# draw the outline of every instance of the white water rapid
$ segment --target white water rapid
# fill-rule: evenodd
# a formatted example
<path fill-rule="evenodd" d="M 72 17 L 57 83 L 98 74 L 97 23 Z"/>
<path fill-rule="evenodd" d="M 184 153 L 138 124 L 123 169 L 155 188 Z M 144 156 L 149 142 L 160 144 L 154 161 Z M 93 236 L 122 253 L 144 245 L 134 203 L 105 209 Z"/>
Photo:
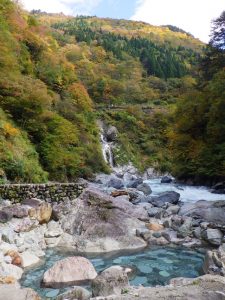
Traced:
<path fill-rule="evenodd" d="M 210 201 L 225 200 L 225 195 L 223 194 L 215 194 L 211 193 L 209 188 L 202 186 L 193 186 L 182 184 L 177 184 L 173 183 L 167 184 L 161 183 L 161 178 L 155 178 L 157 179 L 146 180 L 145 182 L 149 184 L 152 190 L 152 195 L 157 195 L 163 192 L 170 191 L 174 191 L 178 192 L 181 196 L 180 197 L 181 201 L 186 202 L 195 202 L 199 200 L 206 200 Z"/>

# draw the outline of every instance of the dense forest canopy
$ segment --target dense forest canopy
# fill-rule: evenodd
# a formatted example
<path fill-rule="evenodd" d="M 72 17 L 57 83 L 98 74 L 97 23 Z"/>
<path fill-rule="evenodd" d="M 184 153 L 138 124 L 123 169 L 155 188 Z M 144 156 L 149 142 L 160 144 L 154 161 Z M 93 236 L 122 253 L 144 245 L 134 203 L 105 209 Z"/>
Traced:
<path fill-rule="evenodd" d="M 141 169 L 152 166 L 163 171 L 170 171 L 180 178 L 189 177 L 209 180 L 224 177 L 224 34 L 224 13 L 214 23 L 213 35 L 209 46 L 205 49 L 202 43 L 189 34 L 173 26 L 157 27 L 145 23 L 122 20 L 102 19 L 95 17 L 69 17 L 62 14 L 49 14 L 39 11 L 26 12 L 11 0 L 0 0 L 0 174 L 2 183 L 6 180 L 21 182 L 43 182 L 48 180 L 71 181 L 78 177 L 89 177 L 96 172 L 105 172 L 109 170 L 102 157 L 99 133 L 96 120 L 102 118 L 106 123 L 115 125 L 119 131 L 118 143 L 114 154 L 118 165 L 131 161 Z M 109 109 L 118 104 L 124 108 L 120 111 Z M 149 107 L 149 111 L 144 111 L 142 107 Z"/>
<path fill-rule="evenodd" d="M 90 46 L 95 41 L 97 46 L 102 47 L 107 52 L 111 52 L 115 58 L 122 60 L 126 60 L 128 55 L 139 60 L 142 64 L 148 75 L 152 75 L 161 78 L 179 78 L 190 73 L 190 67 L 188 71 L 188 66 L 196 61 L 199 55 L 191 49 L 187 49 L 182 46 L 177 47 L 173 47 L 168 43 L 161 44 L 153 42 L 146 37 L 128 37 L 122 33 L 117 33 L 105 30 L 103 25 L 93 21 L 89 23 L 87 18 L 76 18 L 65 22 L 53 24 L 53 28 L 63 30 L 64 33 L 68 35 L 74 36 L 78 43 L 83 42 Z"/>
<path fill-rule="evenodd" d="M 173 168 L 174 174 L 182 178 L 194 178 L 197 182 L 201 181 L 204 183 L 208 181 L 210 182 L 225 178 L 225 10 L 219 18 L 213 22 L 212 33 L 211 39 L 206 51 L 205 55 L 202 60 L 202 75 L 199 79 L 199 85 L 192 91 L 190 91 L 178 105 L 175 115 L 175 127 L 170 135 L 172 143 L 173 159 Z"/>
<path fill-rule="evenodd" d="M 1 116 L 1 147 L 0 168 L 2 177 L 14 181 L 42 182 L 48 179 L 66 181 L 81 176 L 89 176 L 94 172 L 106 169 L 102 156 L 98 138 L 98 130 L 93 112 L 93 104 L 83 84 L 78 79 L 73 64 L 69 62 L 48 28 L 40 24 L 35 17 L 26 13 L 11 1 L 7 0 L 1 0 L 0 11 L 0 67 L 1 71 L 0 80 L 0 103 L 2 111 Z"/>

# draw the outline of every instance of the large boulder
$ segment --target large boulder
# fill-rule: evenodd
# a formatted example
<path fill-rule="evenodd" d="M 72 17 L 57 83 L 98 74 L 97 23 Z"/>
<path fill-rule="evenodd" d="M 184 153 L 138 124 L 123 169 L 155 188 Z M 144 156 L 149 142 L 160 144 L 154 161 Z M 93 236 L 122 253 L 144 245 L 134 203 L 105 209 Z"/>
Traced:
<path fill-rule="evenodd" d="M 6 223 L 10 221 L 13 217 L 13 214 L 9 211 L 0 210 L 0 223 Z"/>
<path fill-rule="evenodd" d="M 147 183 L 143 183 L 139 185 L 138 184 L 137 189 L 142 192 L 146 195 L 150 195 L 152 192 L 151 188 L 150 187 Z"/>
<path fill-rule="evenodd" d="M 129 188 L 135 188 L 135 189 L 140 185 L 143 183 L 143 179 L 141 178 L 134 178 L 136 177 L 133 178 L 129 181 L 127 182 L 126 187 Z"/>
<path fill-rule="evenodd" d="M 23 205 L 26 205 L 30 207 L 29 212 L 29 214 L 30 218 L 38 220 L 39 223 L 41 224 L 48 223 L 51 217 L 52 213 L 52 208 L 50 204 L 46 202 L 39 199 L 27 199 L 22 202 Z"/>
<path fill-rule="evenodd" d="M 218 229 L 214 229 L 208 228 L 203 232 L 202 236 L 206 241 L 215 246 L 220 246 L 222 243 L 223 236 L 222 232 Z"/>
<path fill-rule="evenodd" d="M 4 211 L 12 215 L 13 217 L 18 218 L 23 218 L 28 217 L 29 207 L 25 205 L 15 204 L 17 205 L 13 205 L 3 208 L 3 212 Z"/>
<path fill-rule="evenodd" d="M 200 201 L 193 203 L 185 203 L 181 208 L 179 212 L 179 215 L 184 216 L 190 216 L 193 218 L 198 219 L 202 221 L 223 225 L 225 225 L 225 202 L 224 200 L 220 201 L 210 201 L 200 200 Z"/>
<path fill-rule="evenodd" d="M 212 187 L 212 193 L 219 194 L 225 194 L 225 182 L 221 182 L 219 183 L 218 183 Z"/>
<path fill-rule="evenodd" d="M 92 282 L 92 290 L 93 296 L 97 297 L 98 296 L 121 295 L 122 291 L 129 286 L 129 282 L 127 274 L 123 267 L 117 266 L 113 266 L 101 272 Z"/>
<path fill-rule="evenodd" d="M 80 197 L 76 201 L 69 215 L 66 215 L 61 222 L 63 231 L 73 236 L 76 241 L 74 244 L 77 251 L 86 252 L 105 252 L 119 250 L 140 249 L 146 246 L 146 243 L 141 239 L 136 236 L 136 229 L 140 227 L 143 223 L 140 219 L 145 220 L 148 216 L 144 208 L 136 207 L 128 201 L 112 197 L 96 189 L 90 187 L 84 191 Z"/>
<path fill-rule="evenodd" d="M 59 288 L 68 286 L 72 286 L 78 284 L 82 284 L 94 279 L 97 275 L 96 271 L 91 262 L 87 259 L 83 257 L 69 257 L 55 263 L 50 269 L 45 272 L 42 281 L 42 285 L 49 288 Z"/>
<path fill-rule="evenodd" d="M 168 191 L 170 192 L 165 192 L 158 195 L 158 196 L 151 197 L 150 196 L 148 201 L 152 204 L 157 207 L 162 207 L 167 203 L 174 204 L 174 205 L 178 204 L 180 198 L 180 194 L 174 191 Z"/>
<path fill-rule="evenodd" d="M 173 180 L 171 177 L 167 176 L 163 176 L 161 179 L 161 183 L 171 183 Z"/>
<path fill-rule="evenodd" d="M 106 137 L 108 142 L 109 141 L 111 142 L 116 140 L 118 135 L 118 131 L 116 127 L 114 126 L 109 126 L 109 127 L 106 132 Z"/>
<path fill-rule="evenodd" d="M 115 176 L 112 176 L 109 180 L 107 184 L 108 187 L 111 187 L 116 189 L 120 189 L 124 187 L 124 184 L 122 180 Z"/>

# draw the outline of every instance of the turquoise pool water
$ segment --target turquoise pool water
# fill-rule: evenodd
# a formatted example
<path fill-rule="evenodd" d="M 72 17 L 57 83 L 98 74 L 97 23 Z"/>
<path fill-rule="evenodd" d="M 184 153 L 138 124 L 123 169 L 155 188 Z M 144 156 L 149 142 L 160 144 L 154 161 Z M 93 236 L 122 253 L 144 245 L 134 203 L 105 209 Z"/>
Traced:
<path fill-rule="evenodd" d="M 203 251 L 192 250 L 181 248 L 175 248 L 171 247 L 159 248 L 149 248 L 143 251 L 136 253 L 118 253 L 88 257 L 92 262 L 98 272 L 99 272 L 113 265 L 123 265 L 132 267 L 135 271 L 133 277 L 130 281 L 131 285 L 140 285 L 149 286 L 164 285 L 168 283 L 171 278 L 180 277 L 185 277 L 194 278 L 203 274 L 202 268 L 204 257 Z M 66 257 L 76 255 L 73 253 L 68 253 L 52 250 L 48 250 L 43 264 L 35 268 L 28 270 L 24 275 L 20 284 L 25 287 L 30 287 L 37 291 L 44 299 L 54 299 L 57 295 L 66 290 L 66 289 L 57 290 L 49 289 L 44 289 L 40 287 L 41 280 L 44 272 L 52 266 L 57 261 Z"/>

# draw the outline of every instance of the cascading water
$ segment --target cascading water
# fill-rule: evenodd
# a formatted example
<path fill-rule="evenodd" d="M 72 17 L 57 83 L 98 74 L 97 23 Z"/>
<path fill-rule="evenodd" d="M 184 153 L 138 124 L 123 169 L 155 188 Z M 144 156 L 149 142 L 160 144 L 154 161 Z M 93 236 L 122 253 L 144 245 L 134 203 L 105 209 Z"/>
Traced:
<path fill-rule="evenodd" d="M 108 165 L 109 164 L 113 169 L 114 165 L 114 162 L 112 148 L 112 141 L 111 143 L 107 141 L 106 136 L 105 138 L 103 131 L 100 136 L 101 139 L 102 151 L 104 159 Z"/>
<path fill-rule="evenodd" d="M 105 132 L 105 127 L 104 123 L 100 120 L 97 121 L 100 131 L 100 140 L 102 148 L 102 151 L 103 157 L 106 163 L 112 168 L 114 167 L 114 163 L 113 150 L 112 151 L 113 146 L 113 142 L 109 142 L 107 139 Z"/>

